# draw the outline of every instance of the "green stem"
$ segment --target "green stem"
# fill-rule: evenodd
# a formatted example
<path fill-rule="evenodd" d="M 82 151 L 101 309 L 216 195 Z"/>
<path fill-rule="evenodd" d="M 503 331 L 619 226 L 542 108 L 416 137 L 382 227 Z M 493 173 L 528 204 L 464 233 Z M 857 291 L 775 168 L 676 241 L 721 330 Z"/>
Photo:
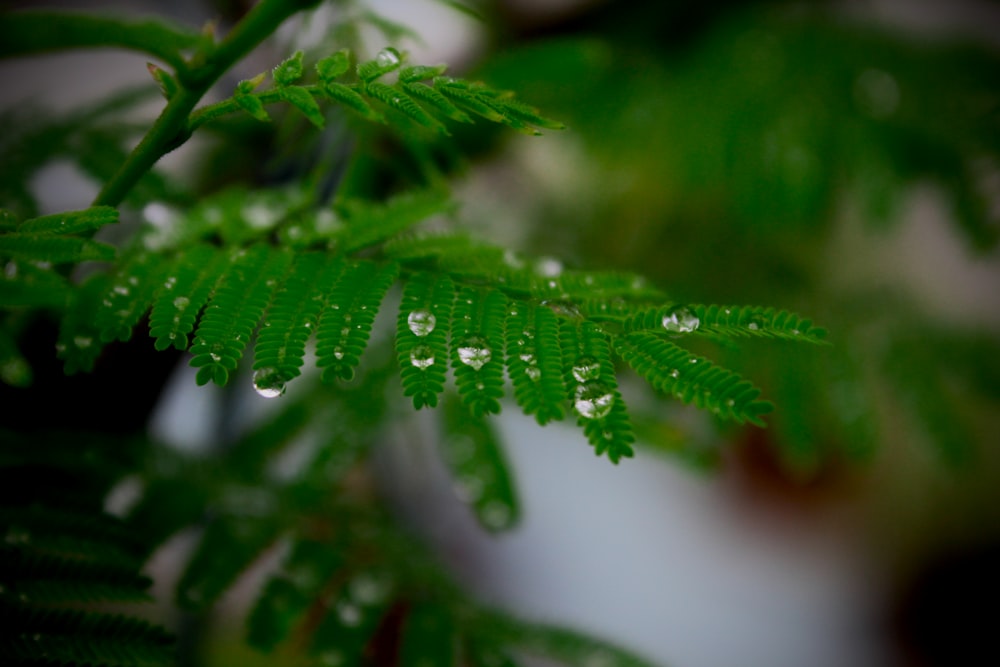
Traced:
<path fill-rule="evenodd" d="M 222 74 L 269 36 L 286 20 L 295 13 L 318 4 L 319 0 L 261 0 L 233 29 L 217 47 L 201 57 L 200 61 L 193 62 L 188 70 L 179 72 L 179 81 L 182 88 L 168 103 L 149 131 L 94 200 L 93 205 L 118 206 L 143 175 L 164 155 L 183 144 L 191 135 L 188 118 L 195 106 Z"/>

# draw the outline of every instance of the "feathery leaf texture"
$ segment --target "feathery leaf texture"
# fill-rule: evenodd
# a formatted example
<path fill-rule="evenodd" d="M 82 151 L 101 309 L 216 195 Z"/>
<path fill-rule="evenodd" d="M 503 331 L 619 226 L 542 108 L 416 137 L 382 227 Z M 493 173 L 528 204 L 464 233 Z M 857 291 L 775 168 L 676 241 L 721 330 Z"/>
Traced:
<path fill-rule="evenodd" d="M 470 505 L 480 525 L 490 532 L 508 529 L 516 524 L 520 516 L 520 509 L 509 466 L 505 459 L 500 442 L 487 418 L 483 416 L 471 415 L 453 396 L 444 402 L 443 419 L 444 436 L 441 440 L 442 455 L 454 481 L 456 493 L 462 501 Z"/>
<path fill-rule="evenodd" d="M 636 331 L 616 338 L 617 352 L 633 369 L 658 391 L 672 395 L 684 402 L 708 409 L 721 416 L 765 426 L 761 416 L 774 408 L 770 402 L 757 400 L 760 390 L 733 372 L 715 365 L 706 359 L 695 355 L 667 340 L 647 331 Z"/>
<path fill-rule="evenodd" d="M 397 321 L 396 348 L 404 396 L 412 396 L 414 408 L 435 407 L 445 386 L 448 354 L 448 336 L 456 294 L 455 285 L 446 275 L 419 272 L 411 275 L 404 286 Z"/>
<path fill-rule="evenodd" d="M 113 274 L 110 285 L 93 315 L 93 323 L 99 334 L 99 339 L 103 344 L 115 340 L 126 341 L 131 337 L 134 326 L 147 311 L 154 298 L 154 293 L 162 280 L 163 270 L 162 264 L 157 256 L 147 252 L 139 252 L 133 254 L 120 264 Z"/>
<path fill-rule="evenodd" d="M 0 235 L 0 259 L 29 262 L 46 262 L 52 264 L 80 263 L 86 261 L 109 261 L 115 258 L 116 252 L 112 246 L 99 242 L 73 236 L 43 232 L 13 232 Z"/>
<path fill-rule="evenodd" d="M 592 322 L 585 321 L 578 324 L 564 319 L 560 327 L 560 340 L 563 351 L 563 367 L 570 400 L 587 437 L 598 455 L 606 452 L 610 460 L 616 463 L 623 457 L 633 457 L 631 444 L 635 439 L 631 423 L 622 398 L 618 390 L 608 335 Z"/>
<path fill-rule="evenodd" d="M 210 297 L 216 284 L 230 264 L 230 255 L 211 246 L 198 244 L 179 254 L 172 260 L 151 309 L 149 321 L 150 325 L 150 336 L 156 339 L 154 345 L 158 351 L 172 346 L 182 351 L 188 348 L 188 335 L 193 331 L 198 314 Z"/>
<path fill-rule="evenodd" d="M 321 378 L 328 383 L 336 378 L 348 381 L 354 377 L 354 371 L 368 342 L 374 320 L 383 299 L 398 276 L 399 265 L 394 263 L 380 265 L 367 260 L 360 260 L 345 265 L 336 285 L 327 295 L 327 307 L 320 319 L 317 329 L 317 366 L 324 368 Z"/>
<path fill-rule="evenodd" d="M 557 315 L 549 308 L 535 306 L 527 302 L 515 301 L 506 322 L 506 335 L 507 367 L 514 389 L 515 399 L 526 415 L 533 415 L 540 425 L 564 418 L 567 391 L 563 374 L 562 353 L 559 338 L 559 321 Z"/>
<path fill-rule="evenodd" d="M 338 261 L 322 253 L 298 253 L 289 274 L 277 293 L 255 342 L 254 352 L 255 356 L 253 370 L 274 374 L 273 381 L 282 384 L 299 375 L 304 361 L 306 345 L 323 309 L 325 296 L 321 290 L 312 291 L 314 287 L 322 288 L 330 284 L 342 268 Z"/>
<path fill-rule="evenodd" d="M 450 342 L 451 360 L 456 384 L 463 402 L 475 416 L 500 412 L 499 400 L 503 395 L 503 366 L 504 324 L 508 301 L 501 291 L 491 289 L 483 290 L 470 287 L 460 289 L 453 311 Z"/>
<path fill-rule="evenodd" d="M 363 201 L 345 201 L 339 208 L 340 215 L 345 224 L 344 232 L 345 236 L 337 245 L 346 253 L 352 252 L 381 243 L 418 223 L 436 215 L 445 213 L 453 209 L 454 205 L 447 193 L 434 190 L 418 190 L 395 196 L 382 203 L 375 203 Z"/>
<path fill-rule="evenodd" d="M 118 223 L 119 213 L 115 208 L 104 206 L 97 206 L 81 210 L 64 212 L 38 217 L 23 221 L 18 227 L 18 231 L 31 234 L 39 234 L 46 233 L 66 235 L 94 231 L 108 224 Z"/>
<path fill-rule="evenodd" d="M 673 333 L 694 333 L 728 338 L 733 337 L 756 337 L 773 338 L 820 343 L 824 342 L 825 330 L 812 325 L 811 321 L 784 310 L 756 306 L 750 307 L 693 304 L 689 305 L 671 305 L 648 309 L 635 314 L 626 319 L 624 325 L 625 331 L 664 330 Z"/>
<path fill-rule="evenodd" d="M 200 320 L 192 347 L 191 366 L 198 368 L 196 380 L 199 385 L 212 381 L 221 386 L 227 384 L 229 373 L 236 369 L 239 360 L 269 302 L 277 283 L 281 279 L 291 260 L 291 253 L 261 245 L 236 251 L 233 263 L 224 280 L 217 287 Z"/>
<path fill-rule="evenodd" d="M 257 78 L 239 83 L 232 98 L 197 110 L 192 116 L 192 128 L 226 114 L 242 110 L 263 121 L 270 119 L 264 105 L 282 101 L 288 102 L 300 111 L 317 127 L 323 127 L 323 115 L 315 98 L 326 98 L 341 104 L 369 120 L 397 125 L 404 130 L 413 129 L 400 123 L 408 121 L 437 133 L 448 134 L 448 129 L 440 119 L 469 123 L 475 115 L 527 134 L 540 135 L 538 128 L 559 130 L 565 127 L 562 123 L 545 117 L 534 108 L 514 98 L 514 93 L 496 90 L 481 82 L 473 82 L 444 75 L 446 66 L 403 66 L 405 55 L 388 46 L 372 60 L 359 63 L 355 69 L 357 82 L 338 83 L 339 78 L 348 74 L 351 55 L 346 49 L 319 60 L 314 67 L 321 83 L 315 84 L 297 84 L 304 72 L 301 52 L 297 52 L 276 67 L 273 72 L 274 88 L 261 91 L 255 90 L 261 79 Z M 397 81 L 391 84 L 381 80 L 385 75 L 398 71 Z"/>

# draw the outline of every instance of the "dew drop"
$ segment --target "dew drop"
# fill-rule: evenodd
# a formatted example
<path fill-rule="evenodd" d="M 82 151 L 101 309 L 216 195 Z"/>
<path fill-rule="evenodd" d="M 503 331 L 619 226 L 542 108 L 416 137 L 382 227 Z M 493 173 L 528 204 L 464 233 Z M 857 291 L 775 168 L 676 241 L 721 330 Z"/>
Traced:
<path fill-rule="evenodd" d="M 282 395 L 285 391 L 285 382 L 282 376 L 276 369 L 268 367 L 259 369 L 253 373 L 253 386 L 256 392 L 261 396 L 265 398 L 273 398 Z"/>
<path fill-rule="evenodd" d="M 579 385 L 576 389 L 575 394 L 574 407 L 578 414 L 587 419 L 596 419 L 604 417 L 610 412 L 613 402 L 613 395 L 606 385 L 599 381 L 593 380 Z"/>
<path fill-rule="evenodd" d="M 221 357 L 218 353 L 213 352 L 211 353 L 210 354 L 210 358 L 216 363 L 221 361 Z"/>
<path fill-rule="evenodd" d="M 681 333 L 688 333 L 697 330 L 700 325 L 700 319 L 696 316 L 688 309 L 683 307 L 673 309 L 673 310 L 663 317 L 662 321 L 662 325 L 667 331 Z"/>
<path fill-rule="evenodd" d="M 750 322 L 748 325 L 748 329 L 752 330 L 754 331 L 759 330 L 760 326 L 757 322 Z"/>
<path fill-rule="evenodd" d="M 413 334 L 419 337 L 423 337 L 428 335 L 434 330 L 436 323 L 436 318 L 431 312 L 422 309 L 416 310 L 410 313 L 407 318 L 407 323 L 409 328 Z"/>
<path fill-rule="evenodd" d="M 582 383 L 593 380 L 599 379 L 601 371 L 600 363 L 594 357 L 588 356 L 579 357 L 572 368 L 572 374 L 576 381 Z"/>
<path fill-rule="evenodd" d="M 801 334 L 801 332 L 797 329 L 793 329 L 791 333 L 796 336 Z"/>
<path fill-rule="evenodd" d="M 186 309 L 190 302 L 187 297 L 179 296 L 172 301 L 173 305 L 176 309 L 181 310 Z"/>
<path fill-rule="evenodd" d="M 343 601 L 336 606 L 336 612 L 339 619 L 344 626 L 355 627 L 359 625 L 362 619 L 362 613 L 360 608 L 351 602 Z"/>
<path fill-rule="evenodd" d="M 379 577 L 369 573 L 362 573 L 351 580 L 349 584 L 349 590 L 352 598 L 362 605 L 372 605 L 377 604 L 385 600 L 391 588 L 391 583 L 387 577 Z"/>
<path fill-rule="evenodd" d="M 529 366 L 525 368 L 525 374 L 533 381 L 538 381 L 540 377 L 541 373 L 540 369 L 535 366 Z"/>
<path fill-rule="evenodd" d="M 342 360 L 344 356 L 343 348 L 337 345 L 333 350 L 333 356 L 338 360 Z"/>
<path fill-rule="evenodd" d="M 519 355 L 519 359 L 524 363 L 529 366 L 533 366 L 537 365 L 537 360 L 531 349 L 523 350 Z"/>
<path fill-rule="evenodd" d="M 349 336 L 350 332 L 351 331 L 349 327 L 343 327 L 340 332 L 341 337 L 345 338 Z"/>
<path fill-rule="evenodd" d="M 481 337 L 477 336 L 473 336 L 466 339 L 457 349 L 457 354 L 460 362 L 478 371 L 487 363 L 491 360 L 492 354 L 487 342 Z"/>
<path fill-rule="evenodd" d="M 434 364 L 435 360 L 433 351 L 428 345 L 417 345 L 410 351 L 410 360 L 412 365 L 417 368 L 425 369 Z"/>
<path fill-rule="evenodd" d="M 511 512 L 508 506 L 498 501 L 492 501 L 485 506 L 481 512 L 481 518 L 485 525 L 491 528 L 498 529 L 506 527 L 509 523 L 511 518 Z"/>
<path fill-rule="evenodd" d="M 558 260 L 551 257 L 543 257 L 538 259 L 534 267 L 539 275 L 547 277 L 555 277 L 560 275 L 563 270 L 563 264 Z"/>
<path fill-rule="evenodd" d="M 669 373 L 670 377 L 675 378 L 679 378 L 680 374 L 680 373 L 678 369 L 672 369 Z"/>
<path fill-rule="evenodd" d="M 115 285 L 113 288 L 113 292 L 121 296 L 128 296 L 130 290 L 126 286 L 120 285 Z"/>

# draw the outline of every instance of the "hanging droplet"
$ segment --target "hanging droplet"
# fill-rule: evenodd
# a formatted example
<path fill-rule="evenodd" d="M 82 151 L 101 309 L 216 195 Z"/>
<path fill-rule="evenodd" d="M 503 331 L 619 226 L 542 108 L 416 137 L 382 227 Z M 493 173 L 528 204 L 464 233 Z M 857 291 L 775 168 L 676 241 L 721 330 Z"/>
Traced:
<path fill-rule="evenodd" d="M 457 354 L 460 362 L 478 371 L 487 363 L 490 361 L 492 354 L 490 349 L 486 340 L 478 336 L 473 336 L 466 339 L 457 349 Z"/>
<path fill-rule="evenodd" d="M 281 374 L 273 367 L 259 369 L 253 373 L 253 386 L 256 392 L 261 396 L 267 398 L 272 398 L 282 395 L 285 391 L 285 382 Z"/>
<path fill-rule="evenodd" d="M 595 380 L 599 379 L 601 371 L 600 363 L 594 357 L 588 356 L 579 357 L 572 368 L 572 375 L 577 382 L 583 383 L 591 380 Z"/>
<path fill-rule="evenodd" d="M 436 318 L 431 312 L 422 309 L 411 312 L 408 316 L 407 320 L 408 326 L 412 333 L 420 338 L 428 335 L 434 330 L 436 323 Z"/>
<path fill-rule="evenodd" d="M 613 403 L 613 394 L 604 383 L 594 380 L 579 385 L 575 393 L 574 408 L 580 416 L 589 419 L 599 419 L 609 414 Z"/>
<path fill-rule="evenodd" d="M 491 501 L 482 510 L 480 515 L 483 522 L 487 527 L 498 529 L 504 528 L 509 524 L 511 517 L 511 512 L 508 506 L 498 501 Z"/>
<path fill-rule="evenodd" d="M 667 331 L 681 333 L 688 333 L 697 330 L 700 325 L 700 319 L 688 309 L 683 307 L 674 309 L 662 318 L 662 325 Z"/>
<path fill-rule="evenodd" d="M 427 345 L 417 345 L 411 350 L 410 357 L 411 364 L 416 368 L 425 369 L 434 364 L 435 360 L 433 350 Z"/>
<path fill-rule="evenodd" d="M 391 67 L 400 64 L 400 54 L 395 48 L 387 47 L 378 52 L 375 59 L 379 67 Z"/>

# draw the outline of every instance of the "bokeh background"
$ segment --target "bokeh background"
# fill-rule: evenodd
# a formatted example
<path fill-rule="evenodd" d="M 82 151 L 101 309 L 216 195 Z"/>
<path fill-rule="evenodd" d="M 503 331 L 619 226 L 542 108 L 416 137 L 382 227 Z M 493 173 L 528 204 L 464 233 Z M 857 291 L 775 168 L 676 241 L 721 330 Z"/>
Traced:
<path fill-rule="evenodd" d="M 988 610 L 1000 594 L 1000 256 L 1000 4 L 980 1 L 664 2 L 577 0 L 463 2 L 381 0 L 369 7 L 414 31 L 402 39 L 414 62 L 449 62 L 455 72 L 512 89 L 569 128 L 540 138 L 476 131 L 456 137 L 469 156 L 452 174 L 463 219 L 480 235 L 527 253 L 558 257 L 566 266 L 641 272 L 679 302 L 761 304 L 798 311 L 829 328 L 831 346 L 806 349 L 768 342 L 711 350 L 710 355 L 754 379 L 777 405 L 766 429 L 736 428 L 628 385 L 642 441 L 636 458 L 616 466 L 594 456 L 577 430 L 556 425 L 543 428 L 507 409 L 499 424 L 523 500 L 524 519 L 510 532 L 489 536 L 475 524 L 433 452 L 435 432 L 418 418 L 378 455 L 376 470 L 400 514 L 420 530 L 462 581 L 484 598 L 533 618 L 567 624 L 620 642 L 661 663 L 686 667 L 910 666 L 988 663 L 999 655 Z M 142 58 L 100 52 L 3 64 L 4 104 L 28 100 L 57 109 L 95 100 L 115 88 L 147 80 Z M 149 422 L 154 436 L 183 450 L 207 446 L 221 394 L 194 386 L 192 370 L 180 365 Z M 272 65 L 292 48 L 324 49 L 347 2 L 333 2 L 255 54 L 219 90 Z M 48 212 L 86 206 L 97 186 L 71 164 L 58 163 L 41 170 L 33 184 Z M 86 3 L 122 11 L 166 13 L 187 24 L 240 14 L 243 4 L 219 1 Z M 210 182 L 222 161 L 209 137 L 167 157 L 163 168 L 192 183 Z M 151 564 L 164 599 L 178 575 L 184 540 L 171 542 Z M 221 607 L 235 625 L 254 595 L 252 576 Z M 239 420 L 259 420 L 269 406 L 248 389 L 237 401 Z M 294 150 L 269 156 L 272 177 L 294 170 Z M 205 664 L 233 664 L 226 645 L 219 645 Z M 254 139 L 247 154 L 261 156 L 274 145 Z M 377 52 L 379 35 L 352 36 Z M 147 119 L 159 104 L 138 109 Z"/>

